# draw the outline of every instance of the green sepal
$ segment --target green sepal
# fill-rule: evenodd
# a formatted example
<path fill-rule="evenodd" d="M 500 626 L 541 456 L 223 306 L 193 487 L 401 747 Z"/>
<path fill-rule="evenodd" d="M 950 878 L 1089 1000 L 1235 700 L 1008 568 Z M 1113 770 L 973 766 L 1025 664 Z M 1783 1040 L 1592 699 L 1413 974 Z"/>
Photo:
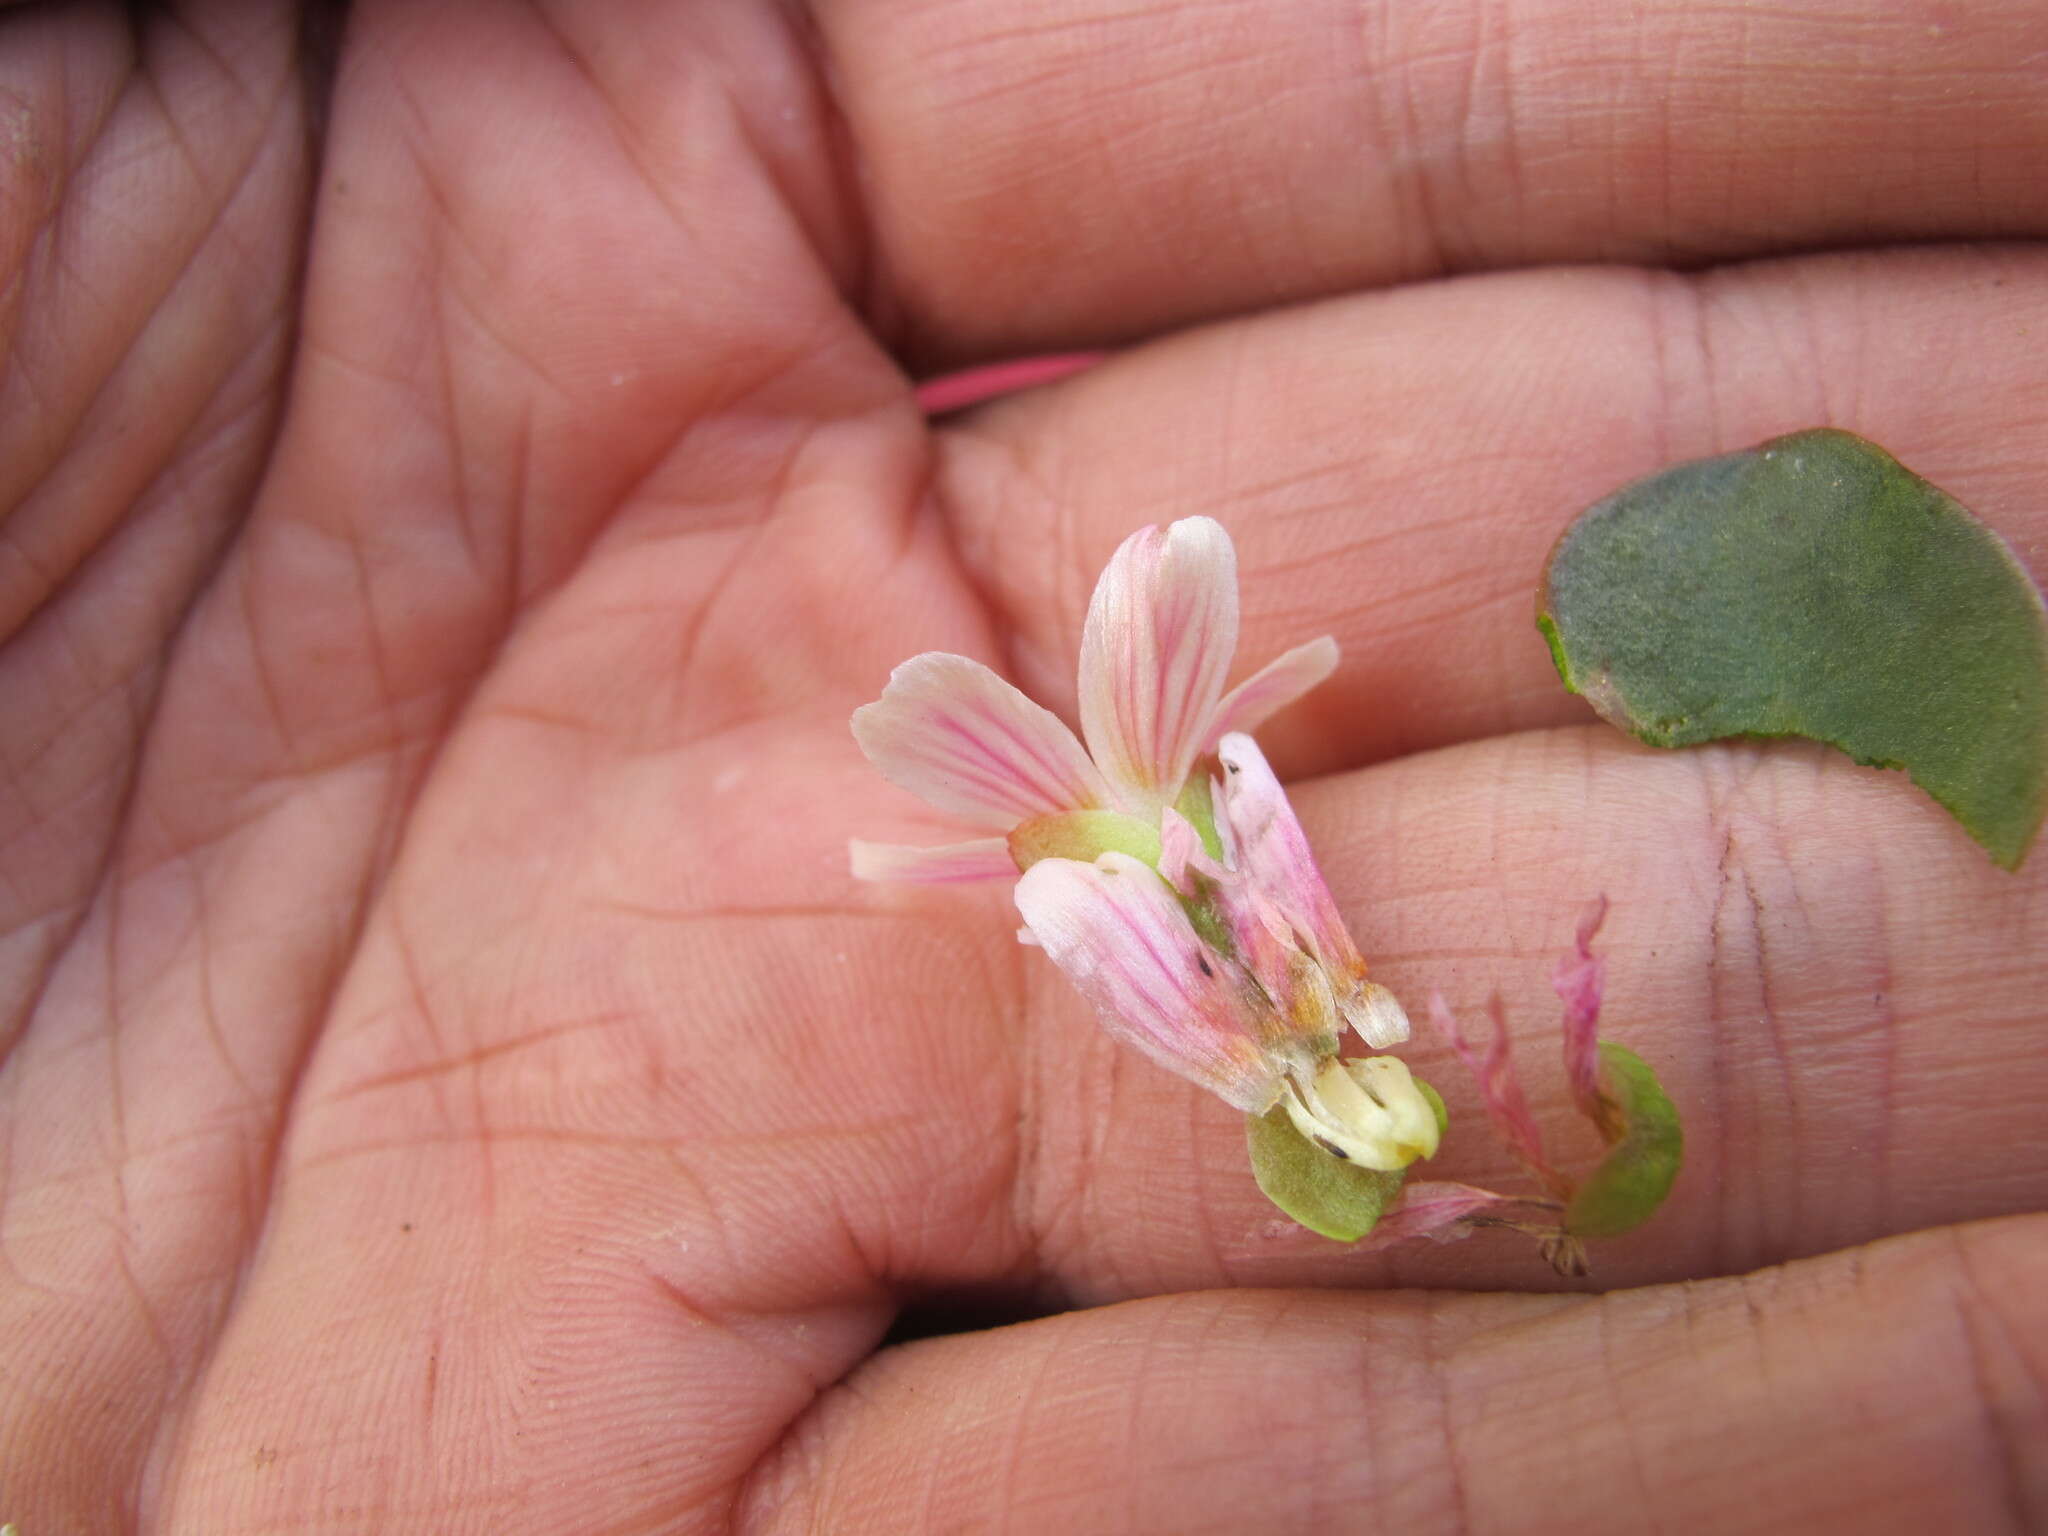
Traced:
<path fill-rule="evenodd" d="M 1436 1090 L 1425 1081 L 1411 1074 L 1411 1078 L 1415 1086 L 1431 1106 L 1437 1122 L 1440 1140 L 1448 1134 L 1448 1112 L 1444 1101 Z"/>
<path fill-rule="evenodd" d="M 1816 429 L 1779 438 L 1752 450 L 1682 464 L 1619 490 L 1577 517 L 1546 563 L 1538 622 L 1562 680 L 1611 723 L 1658 748 L 1739 736 L 1804 736 L 1839 748 L 1864 765 L 1903 769 L 2007 869 L 2017 867 L 2048 811 L 2048 619 L 2040 596 L 2011 548 L 1959 503 L 1876 445 L 1837 429 Z"/>
<path fill-rule="evenodd" d="M 1226 914 L 1218 903 L 1210 881 L 1198 872 L 1192 874 L 1192 893 L 1183 897 L 1182 905 L 1203 944 L 1217 953 L 1237 958 L 1237 946 Z M 1207 777 L 1199 772 L 1186 782 L 1173 808 L 1195 829 L 1206 856 L 1220 863 L 1224 857 L 1214 818 L 1214 807 Z"/>
<path fill-rule="evenodd" d="M 1637 1054 L 1615 1043 L 1599 1043 L 1601 1091 L 1619 1108 L 1625 1132 L 1581 1186 L 1565 1212 L 1563 1229 L 1572 1236 L 1598 1238 L 1619 1236 L 1649 1220 L 1667 1196 L 1682 1164 L 1683 1136 L 1677 1111 L 1650 1067 Z"/>
<path fill-rule="evenodd" d="M 1092 809 L 1052 813 L 1020 823 L 1008 836 L 1009 851 L 1021 872 L 1044 858 L 1055 857 L 1091 863 L 1103 852 L 1115 851 L 1127 854 L 1156 869 L 1161 853 L 1159 828 L 1135 817 L 1113 810 Z"/>
<path fill-rule="evenodd" d="M 1222 862 L 1223 850 L 1216 824 L 1210 781 L 1206 773 L 1198 771 L 1188 779 L 1175 803 L 1174 809 L 1190 823 L 1197 832 L 1204 850 L 1211 859 Z"/>
<path fill-rule="evenodd" d="M 1247 1140 L 1252 1168 L 1261 1191 L 1287 1216 L 1320 1235 L 1341 1242 L 1354 1242 L 1368 1234 L 1400 1190 L 1406 1173 L 1372 1170 L 1334 1157 L 1300 1134 L 1282 1106 L 1266 1112 L 1247 1116 Z"/>

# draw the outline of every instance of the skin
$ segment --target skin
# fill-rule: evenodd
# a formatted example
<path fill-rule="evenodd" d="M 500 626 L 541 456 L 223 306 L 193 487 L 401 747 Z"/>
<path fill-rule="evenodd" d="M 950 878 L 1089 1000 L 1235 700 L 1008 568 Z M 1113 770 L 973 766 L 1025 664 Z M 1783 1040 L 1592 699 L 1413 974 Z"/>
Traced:
<path fill-rule="evenodd" d="M 0 16 L 0 505 L 0 840 L 0 1514 L 24 1532 L 2006 1531 L 2048 1524 L 2047 1139 L 2048 859 L 2006 876 L 1907 783 L 1791 743 L 1652 754 L 1559 691 L 1530 617 L 1541 556 L 1573 511 L 1637 474 L 1819 422 L 1870 435 L 1992 521 L 2039 574 L 2048 555 L 2048 13 L 2032 0 L 1790 7 L 1221 0 L 1203 7 L 947 3 L 359 4 L 346 19 L 224 0 L 150 13 L 46 3 Z M 1006 893 L 856 888 L 846 836 L 940 841 L 949 830 L 870 773 L 845 725 L 899 659 L 933 647 L 982 657 L 1071 718 L 1074 654 L 1093 573 L 1131 527 L 1199 511 L 1228 523 L 1244 565 L 1244 668 L 1326 630 L 1345 648 L 1338 677 L 1264 733 L 1361 945 L 1413 1012 L 1436 986 L 1470 1019 L 1500 990 L 1546 1127 L 1574 1160 L 1544 972 L 1594 892 L 1610 895 L 1608 1031 L 1655 1062 L 1686 1116 L 1690 1159 L 1668 1210 L 1568 1285 L 1505 1233 L 1375 1255 L 1267 1236 L 1234 1111 L 1113 1046 L 1015 928 Z M 1006 354 L 1127 347 L 1098 369 L 934 425 L 914 408 L 913 377 Z M 1446 1051 L 1424 1038 L 1406 1054 L 1454 1116 L 1436 1176 L 1511 1182 Z"/>

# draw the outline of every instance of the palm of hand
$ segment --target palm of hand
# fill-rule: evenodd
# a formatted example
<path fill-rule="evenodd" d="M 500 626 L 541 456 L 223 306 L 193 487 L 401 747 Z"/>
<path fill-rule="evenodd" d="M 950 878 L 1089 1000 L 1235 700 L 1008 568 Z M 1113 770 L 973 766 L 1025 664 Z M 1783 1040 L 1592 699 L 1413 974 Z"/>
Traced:
<path fill-rule="evenodd" d="M 2036 1223 L 1958 1229 L 1864 1254 L 1856 1243 L 2039 1204 L 2048 1158 L 2024 1137 L 2043 1079 L 2025 1032 L 2044 948 L 2040 873 L 2005 879 L 1901 785 L 1793 750 L 1656 757 L 1579 726 L 1527 628 L 1526 588 L 1561 513 L 1634 472 L 1806 423 L 1817 382 L 1853 374 L 1863 429 L 1972 500 L 1972 478 L 2034 516 L 2040 469 L 1991 457 L 2043 408 L 2014 323 L 2044 292 L 2034 252 L 1819 259 L 1715 279 L 1697 310 L 1679 279 L 1539 272 L 1231 320 L 933 438 L 854 308 L 880 250 L 934 351 L 1055 342 L 1249 307 L 1251 256 L 1148 292 L 1138 255 L 1066 297 L 947 249 L 944 204 L 922 236 L 898 195 L 927 171 L 889 122 L 889 38 L 829 28 L 876 170 L 860 184 L 788 19 L 732 3 L 627 19 L 368 7 L 353 19 L 315 180 L 292 39 L 229 17 L 150 33 L 145 74 L 125 84 L 91 17 L 14 18 L 19 66 L 43 80 L 55 48 L 93 60 L 109 111 L 94 143 L 18 137 L 13 176 L 57 209 L 65 238 L 23 247 L 10 396 L 8 1001 L 0 1514 L 43 1529 L 985 1529 L 1308 1528 L 1348 1507 L 1486 1522 L 1520 1498 L 1581 1529 L 1679 1506 L 1697 1467 L 1741 1460 L 1793 1521 L 1853 1474 L 1925 1524 L 1926 1468 L 1997 1455 L 2018 1395 L 1993 1339 L 2040 1366 L 2043 1341 L 2007 1301 L 2043 1263 Z M 1611 1283 L 1680 1281 L 1848 1247 L 1776 1280 L 1607 1302 L 1227 1288 L 1537 1281 L 1525 1252 L 1477 1244 L 1380 1258 L 1262 1243 L 1234 1114 L 1112 1050 L 1012 930 L 1004 894 L 926 899 L 853 888 L 843 839 L 929 829 L 857 760 L 845 719 L 912 650 L 982 654 L 1061 709 L 1091 572 L 1131 525 L 1222 510 L 1246 551 L 1247 654 L 1333 630 L 1348 670 L 1274 734 L 1283 768 L 1346 772 L 1300 797 L 1337 892 L 1396 990 L 1506 991 L 1515 1018 L 1543 1021 L 1542 964 L 1594 889 L 1615 897 L 1613 1019 L 1686 1104 L 1694 1167 L 1660 1226 L 1611 1257 Z M 873 1351 L 902 1306 L 958 1304 L 1000 1317 L 1131 1298 L 1132 1307 Z M 1897 363 L 1962 328 L 2003 388 L 1969 398 Z M 1843 1433 L 1835 1402 L 1915 1392 L 1914 1418 Z M 50 173 L 57 161 L 136 181 L 109 207 Z M 1580 1473 L 1620 1444 L 1639 1468 L 1622 1488 Z M 1464 1176 L 1494 1179 L 1466 1096 Z M 1541 1376 L 1610 1350 L 1615 1380 Z M 2040 1497 L 2023 1457 L 1989 1499 Z M 317 207 L 302 293 L 290 286 L 307 202 Z M 1807 1373 L 1790 1388 L 1766 1368 L 1798 1339 Z M 1794 316 L 1814 359 L 1773 361 Z M 1718 1427 L 1678 1434 L 1703 1395 Z"/>

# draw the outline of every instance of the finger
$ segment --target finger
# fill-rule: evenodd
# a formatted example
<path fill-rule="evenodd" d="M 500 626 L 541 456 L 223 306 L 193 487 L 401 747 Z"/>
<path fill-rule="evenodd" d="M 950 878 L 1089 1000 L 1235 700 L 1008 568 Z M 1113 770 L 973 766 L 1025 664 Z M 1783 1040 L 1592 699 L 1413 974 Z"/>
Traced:
<path fill-rule="evenodd" d="M 1263 1291 L 1182 1295 L 885 1350 L 824 1396 L 753 1477 L 735 1529 L 749 1533 L 1078 1529 L 1122 1535 L 1328 1529 L 1616 1533 L 1658 1528 L 1770 1532 L 2030 1529 L 2048 1516 L 2048 1437 L 2039 1384 L 2048 1367 L 2048 1324 L 2027 1298 L 2048 1282 L 2048 1224 L 2034 1220 L 1956 1228 L 1716 1284 L 1628 1293 L 1583 1302 L 1444 1294 L 1369 1298 Z"/>
<path fill-rule="evenodd" d="M 290 1098 L 444 733 L 525 608 L 565 583 L 598 530 L 643 514 L 627 539 L 661 545 L 690 588 L 645 589 L 642 668 L 675 690 L 693 619 L 792 459 L 813 453 L 786 482 L 817 503 L 811 480 L 860 479 L 809 426 L 901 402 L 907 426 L 875 452 L 901 476 L 915 422 L 902 381 L 844 316 L 806 236 L 728 108 L 740 97 L 787 133 L 788 92 L 727 93 L 725 71 L 747 78 L 788 57 L 780 21 L 744 7 L 694 7 L 593 63 L 533 12 L 411 6 L 357 7 L 333 109 L 292 399 L 254 512 L 201 599 L 163 615 L 182 624 L 137 779 L 106 796 L 128 812 L 75 941 L 36 998 L 41 1011 L 7 1068 L 6 1256 L 31 1282 L 9 1290 L 8 1337 L 25 1339 L 7 1408 L 30 1418 L 35 1482 L 7 1484 L 25 1523 L 92 1529 L 133 1518 L 140 1462 L 178 1434 L 171 1410 L 228 1311 L 271 1195 L 271 1172 Z M 687 71 L 661 74 L 663 120 L 631 122 L 606 70 L 647 82 L 691 50 Z M 210 249 L 192 279 L 208 291 L 246 281 Z M 486 768 L 454 797 L 516 799 Z M 601 47 L 605 17 L 582 7 L 577 48 Z M 260 125 L 297 153 L 302 127 L 285 114 Z M 586 636 L 614 616 L 583 605 Z M 152 266 L 177 254 L 151 244 L 137 258 Z M 355 1297 L 379 1289 L 351 1270 Z"/>
<path fill-rule="evenodd" d="M 479 1448 L 518 1439 L 524 1498 L 544 1520 L 725 1529 L 734 1487 L 815 1393 L 873 1346 L 894 1302 L 939 1288 L 1091 1300 L 1229 1284 L 1531 1284 L 1546 1273 L 1529 1249 L 1483 1234 L 1454 1250 L 1363 1260 L 1332 1244 L 1306 1256 L 1258 1250 L 1245 1236 L 1270 1218 L 1244 1167 L 1241 1118 L 1117 1050 L 1065 1003 L 1018 1016 L 1010 969 L 1034 958 L 1010 942 L 998 898 L 983 908 L 655 908 L 661 858 L 638 867 L 666 763 L 508 794 L 508 824 L 555 816 L 560 839 L 512 846 L 422 810 L 422 858 L 456 839 L 475 865 L 458 883 L 397 882 L 311 1069 L 278 1212 L 187 1430 L 172 1515 L 254 1523 L 340 1487 L 371 1488 L 388 1521 L 451 1529 L 513 1476 Z M 1435 974 L 1460 1002 L 1499 981 L 1525 1037 L 1550 1006 L 1541 977 L 1593 879 L 1609 882 L 1610 1031 L 1655 1061 L 1687 1115 L 1692 1162 L 1658 1224 L 1599 1257 L 1603 1282 L 1700 1276 L 1875 1225 L 2037 1201 L 2045 1179 L 2029 1141 L 2038 885 L 2013 886 L 1937 820 L 1874 815 L 1898 781 L 1865 773 L 1817 787 L 1816 754 L 1713 751 L 1668 757 L 1556 735 L 1406 760 L 1303 799 L 1340 892 L 1374 891 L 1353 922 L 1397 987 Z M 772 825 L 734 888 L 797 878 L 779 867 L 800 840 Z M 1454 1130 L 1478 1118 L 1439 1052 L 1415 1057 L 1451 1096 Z M 776 754 L 739 765 L 788 822 Z M 1453 1177 L 1506 1173 L 1482 1148 L 1444 1159 Z M 513 856 L 548 868 L 546 887 L 521 893 L 506 875 Z M 1849 1012 L 1876 966 L 1890 1016 Z M 679 1418 L 698 1427 L 688 1460 L 661 1456 Z M 1711 777 L 1697 788 L 1644 776 L 1645 765 Z M 735 787 L 716 819 L 744 818 L 748 800 Z"/>
<path fill-rule="evenodd" d="M 1302 789 L 1297 798 L 1320 859 L 1378 978 L 1416 1012 L 1434 988 L 1471 1022 L 1498 991 L 1548 1145 L 1576 1171 L 1591 1166 L 1598 1144 L 1571 1111 L 1560 1059 L 1560 1008 L 1547 979 L 1587 898 L 1608 895 L 1606 1034 L 1652 1062 L 1685 1121 L 1685 1167 L 1665 1208 L 1638 1233 L 1594 1248 L 1597 1282 L 1615 1286 L 1734 1272 L 1958 1219 L 2038 1210 L 2048 1203 L 2048 1155 L 2030 1131 L 2048 1087 L 2048 1061 L 2036 1047 L 2040 955 L 2048 950 L 2047 865 L 2007 876 L 1899 774 L 1875 774 L 1823 749 L 1791 744 L 1655 753 L 1602 728 L 1525 735 L 1423 756 Z M 1248 1168 L 1242 1116 L 1115 1046 L 1045 964 L 1025 1094 L 1030 1124 L 1015 1209 L 1048 1292 L 1089 1302 L 1220 1285 L 1409 1284 L 1525 1288 L 1551 1282 L 1525 1238 L 1486 1232 L 1449 1247 L 1416 1242 L 1370 1256 L 1312 1238 L 1278 1242 Z M 1451 1132 L 1424 1174 L 1517 1194 L 1536 1191 L 1487 1132 L 1474 1084 L 1426 1026 L 1399 1053 L 1448 1100 Z"/>
<path fill-rule="evenodd" d="M 862 158 L 875 258 L 914 351 L 941 360 L 1126 339 L 1196 319 L 1447 272 L 1562 261 L 1697 262 L 1846 242 L 2032 235 L 2048 220 L 2048 92 L 2034 63 L 2048 45 L 2048 16 L 2024 0 L 1941 14 L 1905 0 L 1871 6 L 1767 10 L 1666 1 L 1624 10 L 1573 0 L 1418 7 L 1305 0 L 1280 8 L 1250 0 L 1188 10 L 1072 0 L 1021 25 L 1004 9 L 902 0 L 883 19 L 871 3 L 819 8 L 843 110 Z"/>
<path fill-rule="evenodd" d="M 412 1105 L 412 1074 L 467 1074 L 474 1058 L 528 1124 L 593 1136 L 632 1132 L 657 1162 L 682 1145 L 703 1186 L 804 1190 L 805 1207 L 850 1211 L 857 1259 L 840 1278 L 906 1291 L 1001 1289 L 1013 1306 L 1058 1295 L 1092 1300 L 1233 1283 L 1548 1283 L 1528 1246 L 1502 1235 L 1366 1259 L 1334 1245 L 1276 1246 L 1258 1237 L 1273 1215 L 1248 1176 L 1240 1116 L 1115 1047 L 1041 956 L 1015 946 L 1006 895 L 849 890 L 841 839 L 850 832 L 897 835 L 839 726 L 756 721 L 693 745 L 614 755 L 586 718 L 654 687 L 593 690 L 571 654 L 550 677 L 554 710 L 483 712 L 443 764 L 447 791 L 422 808 L 411 851 L 437 878 L 379 945 L 308 1103 L 344 1096 L 331 1137 L 411 1155 L 382 1116 L 444 1113 L 434 1098 Z M 1798 745 L 1656 754 L 1600 728 L 1488 740 L 1298 789 L 1321 860 L 1379 977 L 1415 1004 L 1437 985 L 1468 1015 L 1502 992 L 1554 1144 L 1580 1169 L 1593 1152 L 1565 1111 L 1547 972 L 1589 895 L 1611 896 L 1609 1030 L 1657 1064 L 1690 1127 L 1690 1168 L 1657 1224 L 1598 1257 L 1603 1284 L 1724 1273 L 1962 1216 L 2028 1209 L 2048 1192 L 2048 1157 L 2024 1129 L 2048 1071 L 2028 1042 L 2042 933 L 2039 867 L 2008 877 L 1907 782 Z M 1455 1134 L 1431 1175 L 1515 1188 L 1516 1171 L 1483 1134 L 1476 1096 L 1441 1046 L 1425 1038 L 1404 1054 L 1452 1099 Z M 648 1102 L 625 1117 L 613 1087 L 568 1089 L 618 1054 L 678 1064 L 646 1074 Z M 445 955 L 431 997 L 415 997 L 406 952 Z M 581 981 L 592 953 L 605 955 L 602 1009 Z M 544 894 L 520 874 L 537 864 L 552 872 Z M 500 948 L 473 949 L 477 929 L 506 936 Z M 706 1219 L 687 1199 L 671 1220 Z"/>
<path fill-rule="evenodd" d="M 143 1453 L 198 1368 L 206 1325 L 217 1316 L 251 1227 L 246 1154 L 249 1078 L 268 1063 L 261 1035 L 238 1060 L 212 1048 L 205 986 L 183 995 L 182 1049 L 160 1052 L 120 1027 L 162 975 L 166 936 L 204 920 L 168 917 L 166 893 L 192 894 L 178 868 L 135 890 L 119 945 L 104 882 L 162 678 L 161 653 L 246 505 L 274 424 L 287 355 L 307 174 L 307 127 L 289 11 L 212 5 L 131 15 L 103 6 L 44 6 L 0 21 L 0 333 L 0 779 L 0 842 L 7 850 L 0 900 L 0 1365 L 0 1516 L 60 1530 L 127 1526 Z"/>
<path fill-rule="evenodd" d="M 1628 481 L 1688 458 L 1742 448 L 1791 429 L 1828 423 L 1870 436 L 1970 505 L 2028 558 L 2048 535 L 2048 474 L 2033 451 L 2048 404 L 2034 339 L 2048 318 L 2048 257 L 2018 249 L 1834 257 L 1758 265 L 1689 279 L 1616 270 L 1505 275 L 1338 301 L 1197 332 L 984 411 L 943 432 L 938 492 L 954 518 L 964 556 L 1006 626 L 1018 683 L 1072 719 L 1077 641 L 1094 573 L 1131 527 L 1202 512 L 1220 517 L 1239 539 L 1245 612 L 1236 677 L 1315 634 L 1333 633 L 1344 653 L 1338 674 L 1274 723 L 1272 741 L 1283 774 L 1313 771 L 1586 715 L 1561 689 L 1532 618 L 1547 550 L 1575 513 Z"/>
<path fill-rule="evenodd" d="M 475 13 L 461 6 L 390 7 L 358 13 L 337 96 L 293 405 L 251 525 L 196 623 L 189 691 L 206 727 L 169 739 L 167 780 L 208 786 L 159 812 L 167 841 L 204 844 L 240 822 L 277 781 L 345 780 L 351 824 L 366 829 L 405 804 L 432 746 L 529 612 L 593 564 L 605 567 L 560 633 L 536 644 L 606 676 L 628 650 L 637 676 L 651 647 L 685 652 L 758 526 L 786 502 L 813 510 L 841 492 L 858 537 L 902 541 L 901 509 L 914 500 L 921 442 L 903 382 L 843 310 L 808 225 L 829 215 L 822 190 L 792 207 L 781 183 L 811 114 L 778 20 L 740 4 L 668 13 L 661 28 L 622 32 L 626 9 L 580 8 L 556 26 L 545 11 Z M 541 120 L 551 125 L 527 160 L 503 152 Z M 772 77 L 781 93 L 733 93 L 730 80 Z M 588 619 L 604 607 L 620 609 L 609 628 Z"/>
<path fill-rule="evenodd" d="M 0 270 L 8 289 L 0 329 L 0 694 L 8 700 L 0 760 L 9 791 L 0 803 L 0 839 L 12 852 L 0 912 L 10 966 L 0 986 L 0 1053 L 4 1053 L 45 964 L 71 930 L 101 865 L 160 676 L 155 659 L 247 501 L 273 426 L 285 360 L 307 170 L 291 27 L 229 12 L 139 26 L 96 7 L 49 7 L 0 24 Z"/>

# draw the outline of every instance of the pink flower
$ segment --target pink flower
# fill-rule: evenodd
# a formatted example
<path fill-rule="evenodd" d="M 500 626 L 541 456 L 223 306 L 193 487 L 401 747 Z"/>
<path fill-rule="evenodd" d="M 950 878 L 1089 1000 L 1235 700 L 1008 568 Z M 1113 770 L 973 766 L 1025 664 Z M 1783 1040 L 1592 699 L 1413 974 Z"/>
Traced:
<path fill-rule="evenodd" d="M 1322 681 L 1336 666 L 1337 646 L 1327 635 L 1289 651 L 1226 693 L 1223 686 L 1235 652 L 1239 624 L 1235 553 L 1227 532 L 1211 518 L 1194 518 L 1134 532 L 1117 550 L 1095 588 L 1083 634 L 1078 679 L 1083 744 L 1060 720 L 979 662 L 947 653 L 925 652 L 896 667 L 880 700 L 854 712 L 853 734 L 872 763 L 890 781 L 990 836 L 934 848 L 853 842 L 852 870 L 859 879 L 943 882 L 1010 876 L 1077 829 L 1073 813 L 1112 813 L 1138 826 L 1106 830 L 1137 838 L 1145 852 L 1156 838 L 1161 812 L 1181 797 L 1194 765 L 1228 733 L 1251 729 Z"/>
<path fill-rule="evenodd" d="M 1560 1272 L 1584 1273 L 1583 1238 L 1619 1235 L 1644 1221 L 1668 1191 L 1683 1152 L 1676 1112 L 1641 1058 L 1598 1040 L 1603 965 L 1591 948 L 1606 902 L 1589 907 L 1552 981 L 1565 1007 L 1565 1063 L 1575 1102 L 1609 1144 L 1608 1156 L 1581 1181 L 1551 1163 L 1515 1071 L 1499 1002 L 1484 1053 L 1467 1041 L 1441 997 L 1432 995 L 1433 1018 L 1477 1079 L 1489 1122 L 1544 1190 L 1518 1197 L 1453 1183 L 1404 1181 L 1413 1162 L 1435 1155 L 1444 1126 L 1442 1101 L 1395 1056 L 1339 1057 L 1347 1027 L 1375 1048 L 1406 1040 L 1410 1025 L 1398 1001 L 1370 979 L 1281 784 L 1247 731 L 1329 674 L 1338 654 L 1328 636 L 1296 647 L 1226 692 L 1238 631 L 1235 551 L 1220 524 L 1196 517 L 1134 534 L 1117 549 L 1092 597 L 1079 655 L 1079 735 L 978 661 L 929 652 L 896 667 L 881 698 L 852 716 L 858 744 L 883 775 L 984 835 L 932 848 L 852 842 L 851 869 L 858 879 L 939 883 L 1013 877 L 1023 941 L 1041 947 L 1091 1005 L 1111 1035 L 1254 1117 L 1246 1128 L 1259 1186 L 1307 1231 L 1376 1246 L 1497 1226 L 1532 1234 Z M 1332 1171 L 1323 1155 L 1359 1166 Z"/>
<path fill-rule="evenodd" d="M 1348 1025 L 1377 1047 L 1407 1038 L 1408 1020 L 1390 993 L 1370 980 L 1280 785 L 1246 730 L 1305 692 L 1334 668 L 1337 648 L 1327 636 L 1293 649 L 1226 693 L 1238 625 L 1234 548 L 1219 523 L 1200 517 L 1134 533 L 1116 552 L 1096 588 L 1084 630 L 1078 688 L 1083 739 L 978 662 L 931 652 L 897 667 L 881 700 L 856 712 L 852 726 L 863 751 L 891 781 L 994 835 L 931 849 L 853 843 L 857 877 L 941 882 L 1021 874 L 1014 895 L 1027 932 L 1093 1004 L 1110 1033 L 1248 1112 L 1283 1104 L 1300 1130 L 1335 1156 L 1392 1169 L 1436 1150 L 1436 1114 L 1397 1060 L 1336 1061 L 1338 1034 Z"/>

